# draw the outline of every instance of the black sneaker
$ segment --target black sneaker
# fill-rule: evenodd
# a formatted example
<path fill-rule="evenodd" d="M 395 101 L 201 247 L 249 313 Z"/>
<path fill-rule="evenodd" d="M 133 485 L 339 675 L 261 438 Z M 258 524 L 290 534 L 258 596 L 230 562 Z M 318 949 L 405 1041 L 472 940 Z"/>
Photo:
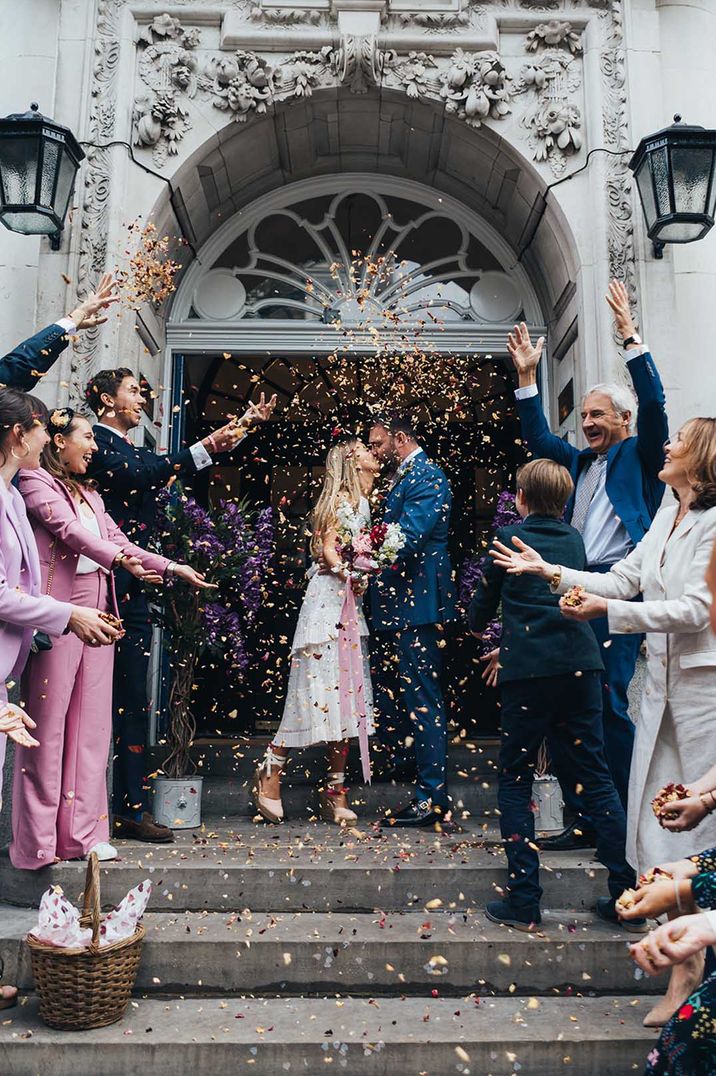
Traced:
<path fill-rule="evenodd" d="M 507 900 L 490 901 L 486 906 L 485 911 L 487 918 L 493 922 L 515 928 L 524 932 L 533 932 L 539 929 L 541 922 L 541 916 L 538 906 L 532 909 L 516 907 Z"/>
<path fill-rule="evenodd" d="M 621 920 L 616 911 L 614 898 L 602 897 L 597 899 L 596 905 L 594 910 L 599 918 L 613 926 L 621 927 L 628 932 L 642 934 L 649 932 L 646 918 L 639 918 L 627 920 Z"/>

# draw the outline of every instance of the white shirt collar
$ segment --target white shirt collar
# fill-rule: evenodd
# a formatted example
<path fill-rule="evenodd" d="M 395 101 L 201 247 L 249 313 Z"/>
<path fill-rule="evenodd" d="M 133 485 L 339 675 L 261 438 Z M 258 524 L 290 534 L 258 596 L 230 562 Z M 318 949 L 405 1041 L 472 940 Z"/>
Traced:
<path fill-rule="evenodd" d="M 127 436 L 123 434 L 117 429 L 106 424 L 100 421 L 95 423 L 95 427 L 101 427 L 109 431 L 121 439 L 127 440 Z"/>
<path fill-rule="evenodd" d="M 420 454 L 425 451 L 419 446 L 406 457 L 401 462 L 397 469 L 397 473 L 402 473 L 413 460 Z"/>

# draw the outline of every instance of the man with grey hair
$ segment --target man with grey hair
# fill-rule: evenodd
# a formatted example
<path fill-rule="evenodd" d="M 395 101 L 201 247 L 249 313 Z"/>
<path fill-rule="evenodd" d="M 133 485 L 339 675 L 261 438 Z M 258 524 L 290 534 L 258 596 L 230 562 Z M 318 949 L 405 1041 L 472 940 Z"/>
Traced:
<path fill-rule="evenodd" d="M 669 438 L 663 387 L 651 355 L 637 333 L 631 314 L 627 290 L 623 283 L 613 279 L 606 299 L 614 314 L 617 332 L 624 343 L 626 366 L 636 394 L 620 384 L 597 384 L 584 397 L 581 410 L 582 430 L 588 446 L 581 451 L 550 431 L 538 396 L 537 371 L 545 339 L 540 338 L 534 346 L 524 322 L 509 335 L 508 349 L 518 373 L 517 404 L 524 439 L 532 455 L 552 459 L 570 469 L 576 490 L 567 508 L 565 517 L 583 536 L 589 571 L 607 572 L 612 565 L 627 555 L 646 533 L 661 503 L 664 487 L 658 476 L 664 461 L 664 442 Z M 627 691 L 634 672 L 642 636 L 609 634 L 607 618 L 590 621 L 600 646 L 605 668 L 603 680 L 603 725 L 606 756 L 616 788 L 626 809 L 634 730 L 629 714 Z M 593 827 L 581 813 L 580 788 L 575 789 L 562 762 L 558 745 L 550 744 L 553 764 L 562 786 L 563 799 L 576 818 L 563 833 L 540 841 L 543 850 L 564 850 L 595 845 Z"/>

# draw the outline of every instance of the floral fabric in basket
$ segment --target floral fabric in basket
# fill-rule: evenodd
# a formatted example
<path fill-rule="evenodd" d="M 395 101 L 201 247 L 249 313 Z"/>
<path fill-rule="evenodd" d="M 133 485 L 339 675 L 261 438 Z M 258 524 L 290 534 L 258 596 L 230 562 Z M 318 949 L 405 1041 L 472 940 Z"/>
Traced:
<path fill-rule="evenodd" d="M 92 929 L 80 926 L 80 911 L 66 899 L 60 887 L 52 887 L 45 892 L 41 900 L 37 925 L 30 935 L 39 941 L 63 948 L 77 948 L 89 945 L 92 938 Z M 152 889 L 152 881 L 144 880 L 130 891 L 116 908 L 107 914 L 100 927 L 100 946 L 112 944 L 133 936 L 149 901 Z"/>

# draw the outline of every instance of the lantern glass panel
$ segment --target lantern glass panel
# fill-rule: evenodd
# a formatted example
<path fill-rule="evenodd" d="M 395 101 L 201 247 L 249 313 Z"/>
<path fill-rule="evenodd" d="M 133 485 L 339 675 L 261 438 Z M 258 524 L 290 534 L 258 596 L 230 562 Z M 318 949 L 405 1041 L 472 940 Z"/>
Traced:
<path fill-rule="evenodd" d="M 29 135 L 13 138 L 4 138 L 0 140 L 0 170 L 2 177 L 2 200 L 5 204 L 24 205 L 34 205 L 36 198 L 37 159 L 39 154 L 40 140 L 39 135 Z"/>
<path fill-rule="evenodd" d="M 9 224 L 12 231 L 27 235 L 54 235 L 57 231 L 57 225 L 53 217 L 43 213 L 35 212 L 30 209 L 19 212 L 7 212 L 0 206 L 0 217 Z"/>
<path fill-rule="evenodd" d="M 694 213 L 705 214 L 709 184 L 713 162 L 713 151 L 708 147 L 674 147 L 671 152 L 675 206 L 676 212 Z"/>
<path fill-rule="evenodd" d="M 656 194 L 657 216 L 666 216 L 675 210 L 671 202 L 670 180 L 670 173 L 667 147 L 661 147 L 650 154 L 651 166 Z"/>
<path fill-rule="evenodd" d="M 647 229 L 651 228 L 656 218 L 657 214 L 649 155 L 645 155 L 636 174 L 636 178 L 647 224 Z"/>
<path fill-rule="evenodd" d="M 678 221 L 672 221 L 662 225 L 658 230 L 658 234 L 655 238 L 667 242 L 682 243 L 691 242 L 701 237 L 707 229 L 703 221 L 690 222 Z"/>
<path fill-rule="evenodd" d="M 60 143 L 46 137 L 44 141 L 41 169 L 40 190 L 39 204 L 47 208 L 53 208 L 53 202 L 55 190 L 55 182 L 58 166 L 58 160 L 63 151 Z"/>
<path fill-rule="evenodd" d="M 71 197 L 77 169 L 77 164 L 65 147 L 61 157 L 55 199 L 55 212 L 58 219 L 64 221 L 69 201 Z"/>

